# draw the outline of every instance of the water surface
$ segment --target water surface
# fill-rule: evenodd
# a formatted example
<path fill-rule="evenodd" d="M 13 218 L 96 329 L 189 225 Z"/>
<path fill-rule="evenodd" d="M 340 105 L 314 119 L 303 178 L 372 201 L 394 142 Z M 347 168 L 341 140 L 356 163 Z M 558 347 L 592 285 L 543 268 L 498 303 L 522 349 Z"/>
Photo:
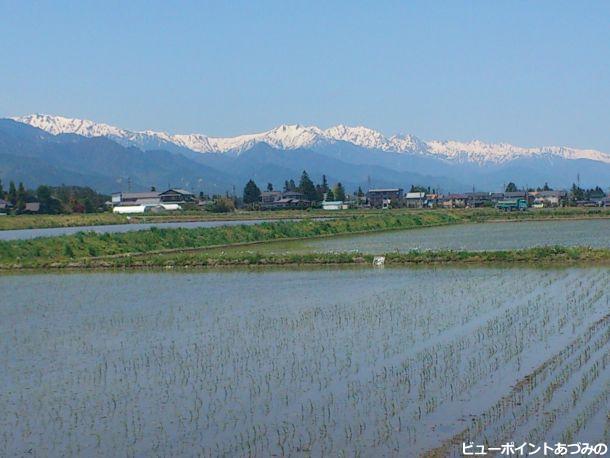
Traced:
<path fill-rule="evenodd" d="M 268 253 L 350 252 L 377 254 L 393 252 L 406 252 L 412 250 L 465 250 L 472 251 L 507 250 L 556 245 L 569 246 L 583 246 L 603 248 L 610 248 L 610 219 L 592 219 L 588 220 L 494 222 L 474 224 L 462 224 L 445 226 L 332 237 L 290 242 L 278 242 L 234 249 L 232 251 L 254 251 Z"/>
<path fill-rule="evenodd" d="M 471 268 L 467 269 L 358 269 L 277 270 L 176 273 L 114 273 L 1 276 L 0 314 L 0 456 L 260 456 L 309 454 L 313 456 L 415 456 L 440 445 L 462 431 L 476 443 L 564 441 L 569 436 L 576 440 L 598 442 L 604 439 L 610 380 L 608 316 L 610 270 L 606 268 L 534 269 Z M 447 453 L 457 455 L 455 446 Z"/>

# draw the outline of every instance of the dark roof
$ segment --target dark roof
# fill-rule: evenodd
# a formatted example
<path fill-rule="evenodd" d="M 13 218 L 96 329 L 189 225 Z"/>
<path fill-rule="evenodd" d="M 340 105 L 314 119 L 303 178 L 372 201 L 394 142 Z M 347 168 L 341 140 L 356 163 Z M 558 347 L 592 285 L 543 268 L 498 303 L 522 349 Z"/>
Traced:
<path fill-rule="evenodd" d="M 149 198 L 150 199 L 159 197 L 159 193 L 157 192 L 120 192 L 122 193 L 117 193 L 121 195 L 121 199 L 145 199 Z"/>
<path fill-rule="evenodd" d="M 567 195 L 566 191 L 559 190 L 555 191 L 556 190 L 552 191 L 539 191 L 536 195 L 539 197 L 553 197 L 557 196 L 558 197 Z"/>
<path fill-rule="evenodd" d="M 175 193 L 185 195 L 195 195 L 191 192 L 183 189 L 177 188 L 171 188 L 159 194 L 162 195 L 170 193 Z"/>
<path fill-rule="evenodd" d="M 517 191 L 515 192 L 504 192 L 504 197 L 506 198 L 525 197 L 527 193 L 526 191 Z"/>
<path fill-rule="evenodd" d="M 468 192 L 464 194 L 470 198 L 479 198 L 484 199 L 482 198 L 487 198 L 491 197 L 491 194 L 487 192 Z"/>

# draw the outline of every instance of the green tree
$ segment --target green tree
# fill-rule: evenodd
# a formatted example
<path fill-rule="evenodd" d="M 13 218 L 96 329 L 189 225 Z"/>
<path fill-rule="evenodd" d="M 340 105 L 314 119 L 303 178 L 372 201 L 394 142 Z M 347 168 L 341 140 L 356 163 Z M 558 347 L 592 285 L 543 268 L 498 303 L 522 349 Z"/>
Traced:
<path fill-rule="evenodd" d="M 505 192 L 517 192 L 518 190 L 516 184 L 512 182 L 510 182 L 506 187 Z"/>
<path fill-rule="evenodd" d="M 11 203 L 13 205 L 15 205 L 17 201 L 17 190 L 14 181 L 11 180 L 9 184 L 8 199 Z"/>
<path fill-rule="evenodd" d="M 261 195 L 261 191 L 253 180 L 249 180 L 246 185 L 243 192 L 243 202 L 246 204 L 254 204 L 259 202 Z"/>
<path fill-rule="evenodd" d="M 4 191 L 2 182 L 0 179 L 0 199 L 4 199 Z"/>
<path fill-rule="evenodd" d="M 316 189 L 312 181 L 309 177 L 306 171 L 303 171 L 300 181 L 298 189 L 304 196 L 306 200 L 315 201 L 318 199 Z"/>
<path fill-rule="evenodd" d="M 36 191 L 36 196 L 40 204 L 40 213 L 54 213 L 52 210 L 53 204 L 53 200 L 50 187 L 44 185 L 40 185 Z"/>
<path fill-rule="evenodd" d="M 357 192 L 357 194 L 356 194 L 358 198 L 362 198 L 364 197 L 364 193 L 360 186 L 359 185 Z"/>
<path fill-rule="evenodd" d="M 345 201 L 346 199 L 345 191 L 343 186 L 339 181 L 335 186 L 334 191 L 334 195 L 336 200 L 341 201 Z"/>
<path fill-rule="evenodd" d="M 267 190 L 268 192 L 272 192 L 273 190 L 273 184 L 270 182 L 268 182 L 267 185 Z"/>
<path fill-rule="evenodd" d="M 328 189 L 325 195 L 325 200 L 328 201 L 333 201 L 335 200 L 335 196 L 332 190 L 333 189 Z"/>
<path fill-rule="evenodd" d="M 585 191 L 574 183 L 571 190 L 572 200 L 575 201 L 584 200 L 585 198 Z"/>
<path fill-rule="evenodd" d="M 26 198 L 27 196 L 25 188 L 23 184 L 23 182 L 20 182 L 17 190 L 16 201 L 16 206 L 18 211 L 20 212 L 24 210 L 26 206 Z"/>
<path fill-rule="evenodd" d="M 233 200 L 229 198 L 225 197 L 217 197 L 213 202 L 206 207 L 206 210 L 211 212 L 218 213 L 226 213 L 231 212 L 235 210 L 235 204 Z"/>
<path fill-rule="evenodd" d="M 328 192 L 329 188 L 326 175 L 323 175 L 322 178 L 322 186 L 321 184 L 322 193 Z"/>
<path fill-rule="evenodd" d="M 96 209 L 94 205 L 89 197 L 86 197 L 83 202 L 84 208 L 85 213 L 93 213 L 97 210 Z"/>
<path fill-rule="evenodd" d="M 428 192 L 429 194 L 430 190 L 429 187 L 427 188 L 423 186 L 413 185 L 412 185 L 409 192 L 415 193 L 416 192 Z"/>

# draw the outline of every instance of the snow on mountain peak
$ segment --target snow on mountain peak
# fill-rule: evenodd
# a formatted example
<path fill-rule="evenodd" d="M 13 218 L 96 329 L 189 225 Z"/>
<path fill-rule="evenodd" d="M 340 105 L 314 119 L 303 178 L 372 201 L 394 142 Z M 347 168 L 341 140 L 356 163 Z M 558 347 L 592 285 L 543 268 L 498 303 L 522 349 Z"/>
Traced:
<path fill-rule="evenodd" d="M 362 126 L 354 127 L 339 125 L 323 130 L 315 126 L 303 126 L 299 124 L 282 125 L 265 132 L 224 138 L 220 137 L 211 137 L 201 134 L 172 134 L 148 130 L 139 132 L 135 132 L 104 124 L 86 120 L 40 114 L 34 114 L 11 119 L 34 126 L 53 134 L 72 133 L 89 137 L 106 136 L 126 146 L 136 146 L 143 149 L 162 148 L 169 144 L 203 153 L 243 152 L 258 143 L 266 143 L 275 148 L 288 150 L 293 149 L 315 147 L 340 141 L 350 143 L 368 149 L 399 153 L 416 153 L 436 157 L 448 162 L 495 163 L 504 163 L 515 159 L 542 156 L 560 157 L 567 159 L 587 159 L 610 163 L 610 155 L 599 151 L 559 147 L 524 148 L 505 143 L 491 144 L 477 140 L 469 142 L 447 141 L 432 141 L 424 142 L 412 135 L 395 135 L 388 138 L 378 131 Z"/>
<path fill-rule="evenodd" d="M 543 156 L 555 156 L 567 159 L 586 159 L 610 163 L 610 155 L 599 151 L 552 146 L 527 148 L 516 146 L 506 143 L 491 144 L 476 140 L 469 142 L 447 141 L 427 141 L 429 152 L 446 160 L 454 162 L 497 163 L 504 163 L 519 158 L 529 158 Z"/>

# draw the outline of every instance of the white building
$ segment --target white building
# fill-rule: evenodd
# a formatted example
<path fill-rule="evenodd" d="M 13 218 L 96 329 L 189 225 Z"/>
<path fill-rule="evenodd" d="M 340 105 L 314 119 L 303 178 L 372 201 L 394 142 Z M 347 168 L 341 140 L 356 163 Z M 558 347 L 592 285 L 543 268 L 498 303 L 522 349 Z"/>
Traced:
<path fill-rule="evenodd" d="M 179 204 L 138 204 L 136 205 L 121 205 L 113 207 L 113 213 L 118 214 L 136 214 L 153 213 L 163 211 L 174 211 L 183 209 Z"/>
<path fill-rule="evenodd" d="M 322 204 L 322 208 L 325 210 L 338 210 L 347 209 L 348 207 L 349 206 L 342 201 L 323 201 Z"/>

